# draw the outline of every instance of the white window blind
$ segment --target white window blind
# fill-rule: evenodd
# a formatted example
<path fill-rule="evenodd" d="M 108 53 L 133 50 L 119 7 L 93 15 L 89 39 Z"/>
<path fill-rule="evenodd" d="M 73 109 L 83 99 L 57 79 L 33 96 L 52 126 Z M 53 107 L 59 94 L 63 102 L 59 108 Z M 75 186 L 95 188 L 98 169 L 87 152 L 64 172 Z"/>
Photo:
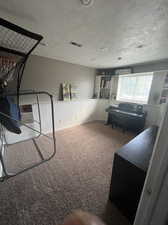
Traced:
<path fill-rule="evenodd" d="M 138 74 L 120 75 L 119 77 L 117 95 L 117 100 L 120 101 L 138 103 L 143 104 L 147 104 L 148 102 L 151 86 L 153 78 L 153 73 L 140 73 Z"/>

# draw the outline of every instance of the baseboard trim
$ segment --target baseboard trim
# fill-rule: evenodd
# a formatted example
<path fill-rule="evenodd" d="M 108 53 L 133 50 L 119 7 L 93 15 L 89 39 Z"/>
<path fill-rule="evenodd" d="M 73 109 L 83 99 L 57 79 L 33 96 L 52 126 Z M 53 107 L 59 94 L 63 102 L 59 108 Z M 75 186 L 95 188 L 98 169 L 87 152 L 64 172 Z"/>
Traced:
<path fill-rule="evenodd" d="M 69 125 L 64 127 L 58 128 L 56 128 L 56 132 L 59 131 L 63 130 L 74 127 L 78 126 L 89 123 L 96 122 L 96 120 L 89 120 L 87 121 L 81 122 L 74 124 Z"/>

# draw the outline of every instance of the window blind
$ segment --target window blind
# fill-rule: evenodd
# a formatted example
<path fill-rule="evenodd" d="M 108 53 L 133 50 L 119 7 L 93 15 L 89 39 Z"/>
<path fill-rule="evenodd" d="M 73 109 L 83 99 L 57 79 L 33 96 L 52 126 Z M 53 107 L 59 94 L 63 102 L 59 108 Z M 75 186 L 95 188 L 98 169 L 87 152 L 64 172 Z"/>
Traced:
<path fill-rule="evenodd" d="M 140 73 L 138 74 L 120 75 L 119 77 L 117 95 L 117 100 L 120 101 L 138 103 L 143 104 L 147 104 L 148 102 L 151 87 L 153 78 L 153 73 Z"/>

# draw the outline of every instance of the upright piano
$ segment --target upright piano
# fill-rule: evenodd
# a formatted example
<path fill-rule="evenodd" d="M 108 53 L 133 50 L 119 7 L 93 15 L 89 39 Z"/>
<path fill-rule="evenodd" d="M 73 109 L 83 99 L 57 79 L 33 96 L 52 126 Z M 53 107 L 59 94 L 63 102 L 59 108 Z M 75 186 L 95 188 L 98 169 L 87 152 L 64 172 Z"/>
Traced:
<path fill-rule="evenodd" d="M 132 130 L 138 133 L 142 131 L 145 125 L 146 114 L 143 110 L 143 106 L 141 105 L 136 104 L 132 103 L 121 103 L 117 106 L 109 106 L 106 110 L 108 113 L 107 125 L 110 124 L 111 124 L 113 128 L 116 126 L 122 127 L 123 129 L 123 131 L 128 130 Z"/>

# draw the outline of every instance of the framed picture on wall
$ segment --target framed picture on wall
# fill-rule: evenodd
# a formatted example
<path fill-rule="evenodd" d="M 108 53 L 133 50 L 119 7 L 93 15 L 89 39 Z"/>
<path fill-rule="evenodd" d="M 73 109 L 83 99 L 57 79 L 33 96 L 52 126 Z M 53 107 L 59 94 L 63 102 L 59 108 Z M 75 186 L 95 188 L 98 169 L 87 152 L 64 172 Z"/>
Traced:
<path fill-rule="evenodd" d="M 69 83 L 63 83 L 62 85 L 63 97 L 63 101 L 69 101 L 71 99 L 70 92 L 70 88 L 71 88 Z"/>
<path fill-rule="evenodd" d="M 77 86 L 73 84 L 71 84 L 70 87 L 70 92 L 71 100 L 73 100 L 77 99 Z"/>

